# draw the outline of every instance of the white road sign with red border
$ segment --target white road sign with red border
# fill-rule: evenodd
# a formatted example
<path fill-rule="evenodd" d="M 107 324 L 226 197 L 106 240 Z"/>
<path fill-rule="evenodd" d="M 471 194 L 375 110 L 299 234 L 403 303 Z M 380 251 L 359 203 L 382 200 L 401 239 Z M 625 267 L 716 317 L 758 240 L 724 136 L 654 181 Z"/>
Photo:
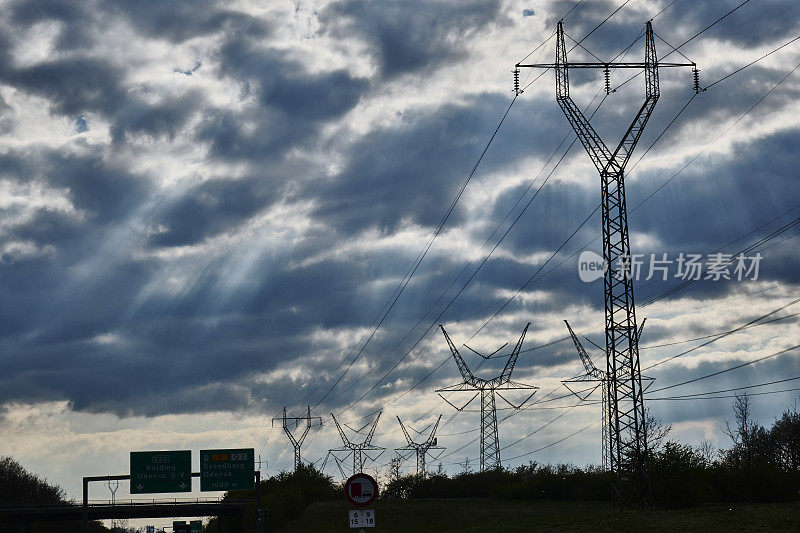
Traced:
<path fill-rule="evenodd" d="M 359 473 L 350 477 L 346 482 L 344 487 L 346 499 L 352 504 L 358 507 L 364 507 L 371 504 L 378 497 L 378 485 L 374 478 L 365 473 Z"/>

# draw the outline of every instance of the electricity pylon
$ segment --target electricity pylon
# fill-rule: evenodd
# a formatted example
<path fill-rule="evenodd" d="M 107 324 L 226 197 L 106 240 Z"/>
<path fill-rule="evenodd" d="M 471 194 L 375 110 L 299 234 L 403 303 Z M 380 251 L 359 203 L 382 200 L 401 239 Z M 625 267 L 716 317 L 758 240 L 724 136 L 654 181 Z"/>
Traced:
<path fill-rule="evenodd" d="M 462 358 L 443 326 L 440 326 L 463 379 L 462 383 L 436 390 L 444 400 L 459 411 L 463 411 L 477 396 L 481 395 L 480 457 L 480 471 L 501 469 L 501 462 L 495 396 L 499 396 L 514 409 L 520 409 L 535 393 L 538 387 L 509 380 L 515 365 L 530 322 L 525 327 L 503 370 L 499 376 L 490 379 L 476 378 Z M 457 407 L 441 394 L 443 392 L 475 392 L 471 399 L 461 407 Z M 518 405 L 513 404 L 498 391 L 529 390 L 533 391 L 525 400 Z M 487 355 L 479 354 L 485 359 L 491 358 L 494 354 Z"/>
<path fill-rule="evenodd" d="M 558 21 L 555 64 L 518 65 L 515 67 L 554 68 L 556 76 L 556 100 L 601 176 L 603 255 L 606 268 L 604 278 L 606 357 L 606 376 L 608 383 L 609 462 L 612 481 L 612 503 L 615 510 L 624 505 L 650 507 L 647 437 L 632 277 L 630 269 L 631 256 L 624 183 L 624 170 L 660 95 L 658 68 L 692 66 L 695 73 L 695 92 L 698 88 L 696 64 L 692 63 L 658 63 L 652 25 L 647 21 L 645 32 L 645 63 L 631 62 L 568 63 L 562 21 Z M 599 68 L 605 70 L 606 92 L 610 93 L 609 68 L 626 68 L 643 69 L 645 76 L 645 100 L 614 152 L 608 148 L 569 95 L 569 68 Z"/>
<path fill-rule="evenodd" d="M 363 472 L 364 460 L 364 456 L 373 461 L 377 460 L 386 448 L 375 446 L 371 444 L 376 428 L 382 412 L 379 412 L 365 440 L 361 443 L 353 443 L 348 439 L 339 423 L 331 412 L 332 418 L 338 430 L 343 443 L 342 447 L 331 449 L 329 451 L 328 456 L 333 455 L 338 465 L 340 462 L 333 452 L 347 452 L 353 455 L 353 474 L 359 473 Z M 366 452 L 371 451 L 379 451 L 382 452 L 373 458 Z M 367 427 L 369 423 L 363 427 L 355 432 L 358 433 Z M 327 462 L 327 455 L 326 460 L 323 466 L 323 471 Z"/>
<path fill-rule="evenodd" d="M 568 384 L 598 382 L 601 389 L 601 421 L 602 425 L 601 452 L 603 472 L 609 470 L 609 441 L 608 392 L 609 382 L 606 372 L 596 367 L 583 346 L 579 338 L 574 332 L 568 322 L 564 320 L 584 367 L 585 373 L 569 380 L 561 381 L 567 389 L 581 400 L 585 400 L 596 390 L 596 386 L 587 391 L 573 391 Z M 640 326 L 637 335 L 637 344 L 644 326 L 645 318 Z M 642 380 L 651 380 L 652 378 L 643 377 Z M 598 349 L 602 349 L 590 340 Z"/>
<path fill-rule="evenodd" d="M 311 417 L 310 405 L 308 406 L 307 415 L 302 417 L 291 417 L 287 416 L 286 406 L 283 409 L 283 413 L 281 417 L 274 417 L 272 420 L 273 427 L 276 420 L 281 420 L 283 429 L 292 444 L 294 448 L 294 471 L 298 470 L 302 464 L 300 451 L 304 440 L 312 427 L 312 420 L 320 420 L 320 426 L 322 421 L 321 417 Z M 302 433 L 299 438 L 295 437 L 292 431 L 289 427 L 289 421 L 295 422 L 295 429 L 299 427 L 300 421 L 305 421 L 306 425 Z"/>
<path fill-rule="evenodd" d="M 601 389 L 601 413 L 602 437 L 601 441 L 602 459 L 602 465 L 603 471 L 607 471 L 609 467 L 609 450 L 608 445 L 609 441 L 608 408 L 608 390 L 609 382 L 606 372 L 596 367 L 583 346 L 580 340 L 574 332 L 568 322 L 565 320 L 569 332 L 584 367 L 585 373 L 570 380 L 561 381 L 570 392 L 577 396 L 581 401 L 586 400 L 597 387 L 593 387 L 585 394 L 586 391 L 573 391 L 568 385 L 572 383 L 583 383 L 598 382 Z"/>
<path fill-rule="evenodd" d="M 436 434 L 442 415 L 439 416 L 430 433 L 427 439 L 421 443 L 417 443 L 412 440 L 406 428 L 398 415 L 397 419 L 407 441 L 407 445 L 401 448 L 396 449 L 399 455 L 405 459 L 411 455 L 403 456 L 400 452 L 406 451 L 411 452 L 413 451 L 416 455 L 416 475 L 420 475 L 425 476 L 426 472 L 426 457 L 430 450 L 444 450 L 445 448 L 438 445 Z"/>

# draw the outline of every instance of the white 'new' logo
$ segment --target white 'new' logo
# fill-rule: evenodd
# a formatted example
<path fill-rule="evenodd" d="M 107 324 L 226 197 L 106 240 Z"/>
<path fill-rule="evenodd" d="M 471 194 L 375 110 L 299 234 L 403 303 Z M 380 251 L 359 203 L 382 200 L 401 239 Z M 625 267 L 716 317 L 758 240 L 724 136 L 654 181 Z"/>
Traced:
<path fill-rule="evenodd" d="M 607 267 L 604 262 L 602 256 L 592 251 L 586 250 L 581 253 L 578 260 L 578 273 L 582 282 L 591 282 L 603 277 L 604 274 Z"/>

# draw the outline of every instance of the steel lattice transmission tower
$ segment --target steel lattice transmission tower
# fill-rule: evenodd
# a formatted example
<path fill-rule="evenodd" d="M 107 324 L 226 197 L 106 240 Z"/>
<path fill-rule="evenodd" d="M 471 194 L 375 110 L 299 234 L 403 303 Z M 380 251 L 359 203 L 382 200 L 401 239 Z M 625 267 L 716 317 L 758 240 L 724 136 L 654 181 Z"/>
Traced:
<path fill-rule="evenodd" d="M 607 361 L 609 445 L 608 459 L 612 476 L 612 503 L 616 510 L 623 505 L 650 506 L 647 438 L 633 286 L 630 265 L 631 256 L 624 182 L 624 170 L 660 95 L 659 82 L 659 68 L 691 66 L 696 70 L 695 63 L 658 63 L 652 25 L 647 21 L 645 32 L 645 62 L 568 62 L 562 21 L 557 28 L 556 56 L 554 64 L 517 65 L 517 67 L 554 68 L 556 76 L 556 100 L 601 176 L 603 257 L 606 267 L 604 278 L 606 356 Z M 612 153 L 571 98 L 569 92 L 569 68 L 586 68 L 603 69 L 606 79 L 606 92 L 610 90 L 609 69 L 624 68 L 643 69 L 645 76 L 645 100 L 623 137 Z"/>
<path fill-rule="evenodd" d="M 322 421 L 321 417 L 311 415 L 310 405 L 308 406 L 306 416 L 300 417 L 293 417 L 287 416 L 287 411 L 285 406 L 283 409 L 283 413 L 281 417 L 273 417 L 272 422 L 273 427 L 277 420 L 282 421 L 282 426 L 285 433 L 294 447 L 294 471 L 297 471 L 301 465 L 301 448 L 304 441 L 312 426 L 314 420 L 319 420 L 321 426 Z M 295 429 L 299 426 L 301 421 L 305 421 L 306 425 L 303 430 L 299 438 L 296 437 L 289 426 L 289 422 L 295 422 Z"/>
<path fill-rule="evenodd" d="M 566 325 L 584 367 L 585 373 L 572 379 L 561 381 L 567 388 L 582 401 L 588 398 L 599 385 L 601 389 L 601 418 L 602 430 L 601 447 L 602 467 L 604 471 L 608 471 L 610 467 L 609 448 L 609 419 L 608 412 L 609 382 L 606 371 L 596 367 L 580 340 L 565 319 Z M 570 388 L 569 384 L 588 383 L 597 382 L 598 386 L 592 388 L 588 391 L 574 391 Z M 643 320 L 637 332 L 637 342 L 640 337 L 645 321 Z M 645 380 L 651 380 L 652 378 L 641 377 Z M 598 349 L 603 350 L 590 340 Z"/>
<path fill-rule="evenodd" d="M 602 467 L 605 472 L 609 469 L 609 429 L 608 406 L 608 394 L 609 382 L 606 371 L 601 370 L 595 366 L 578 337 L 574 332 L 567 321 L 565 320 L 569 332 L 584 367 L 585 373 L 572 379 L 561 381 L 567 388 L 572 393 L 579 397 L 582 401 L 587 399 L 597 387 L 594 387 L 586 393 L 572 390 L 569 385 L 572 384 L 598 382 L 601 389 L 601 408 L 602 442 L 601 447 Z"/>
<path fill-rule="evenodd" d="M 416 475 L 420 475 L 425 476 L 426 472 L 426 457 L 430 450 L 444 450 L 445 448 L 438 445 L 436 434 L 442 415 L 439 416 L 430 433 L 427 439 L 421 443 L 417 443 L 412 440 L 405 426 L 402 422 L 398 415 L 397 419 L 407 441 L 407 445 L 401 448 L 395 449 L 404 460 L 408 458 L 410 454 L 403 456 L 402 452 L 414 452 L 416 456 Z"/>
<path fill-rule="evenodd" d="M 437 390 L 441 397 L 460 412 L 465 408 L 479 395 L 481 399 L 480 454 L 480 471 L 500 469 L 501 463 L 496 406 L 496 396 L 500 397 L 514 409 L 520 409 L 535 393 L 538 387 L 509 380 L 515 365 L 530 323 L 525 327 L 503 370 L 499 376 L 489 379 L 475 377 L 465 362 L 444 328 L 440 326 L 446 340 L 463 379 L 462 383 Z M 461 407 L 457 407 L 440 393 L 446 393 L 457 392 L 476 392 L 468 402 Z M 513 404 L 498 391 L 529 390 L 533 391 L 524 401 L 517 405 Z M 489 359 L 505 345 L 492 354 L 487 355 L 479 354 L 485 359 Z"/>
<path fill-rule="evenodd" d="M 359 473 L 363 472 L 364 460 L 365 455 L 370 460 L 375 461 L 383 452 L 385 448 L 372 445 L 371 442 L 374 436 L 376 428 L 382 412 L 379 412 L 371 427 L 367 436 L 362 443 L 355 443 L 350 441 L 332 412 L 331 416 L 338 430 L 343 443 L 342 447 L 331 449 L 329 451 L 328 456 L 332 455 L 338 464 L 340 463 L 339 459 L 335 456 L 335 452 L 346 452 L 353 455 L 353 474 Z M 380 451 L 379 455 L 374 457 L 369 456 L 367 452 L 371 451 Z M 353 430 L 357 433 L 366 428 L 369 424 L 358 430 Z M 323 463 L 323 471 L 325 467 Z"/>

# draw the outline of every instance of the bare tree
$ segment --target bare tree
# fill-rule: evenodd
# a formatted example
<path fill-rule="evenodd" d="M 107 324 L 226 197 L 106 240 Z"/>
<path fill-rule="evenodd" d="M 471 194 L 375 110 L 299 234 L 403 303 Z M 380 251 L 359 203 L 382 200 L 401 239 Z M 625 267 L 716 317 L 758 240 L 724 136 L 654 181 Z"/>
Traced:
<path fill-rule="evenodd" d="M 707 465 L 711 465 L 714 461 L 717 455 L 717 450 L 711 441 L 704 439 L 700 444 L 697 449 L 697 450 Z"/>
<path fill-rule="evenodd" d="M 469 457 L 467 457 L 463 462 L 459 463 L 457 463 L 462 469 L 462 474 L 467 474 L 472 473 L 472 468 L 471 466 Z"/>
<path fill-rule="evenodd" d="M 746 449 L 750 447 L 751 441 L 756 428 L 756 424 L 752 422 L 751 408 L 750 399 L 746 391 L 744 394 L 736 395 L 733 405 L 735 424 L 732 428 L 730 422 L 726 419 L 723 431 L 733 442 L 735 446 L 740 446 Z"/>
<path fill-rule="evenodd" d="M 645 430 L 647 437 L 647 446 L 651 453 L 655 453 L 662 448 L 672 428 L 672 424 L 663 424 L 662 420 L 654 416 L 649 408 L 646 408 L 645 413 Z"/>

